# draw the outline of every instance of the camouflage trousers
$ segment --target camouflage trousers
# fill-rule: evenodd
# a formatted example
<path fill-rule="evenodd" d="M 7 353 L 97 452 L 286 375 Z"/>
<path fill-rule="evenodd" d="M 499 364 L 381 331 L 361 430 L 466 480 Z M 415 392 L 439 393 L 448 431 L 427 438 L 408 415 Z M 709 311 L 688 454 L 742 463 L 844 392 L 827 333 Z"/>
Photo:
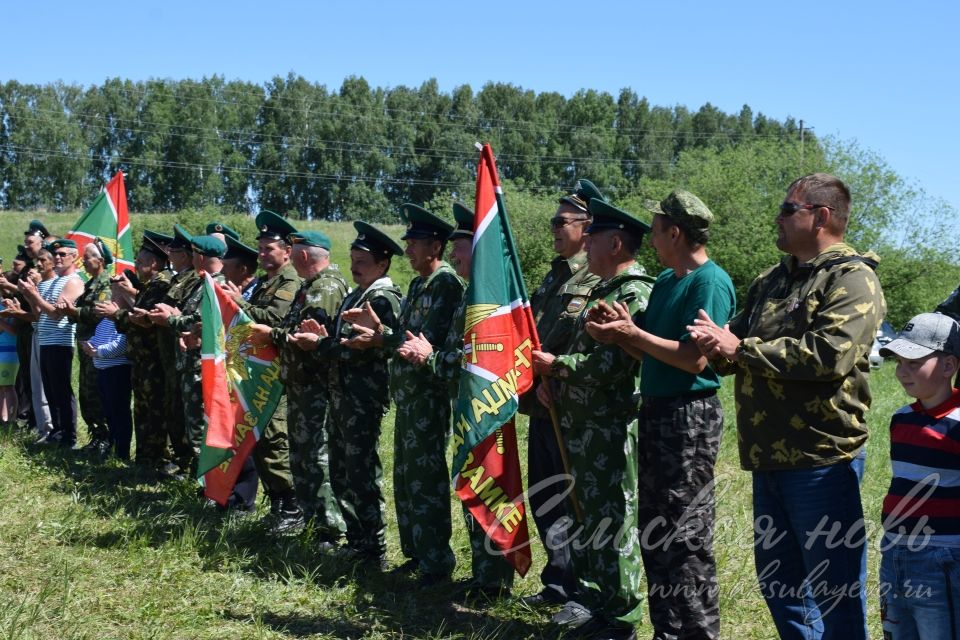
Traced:
<path fill-rule="evenodd" d="M 715 519 L 714 468 L 720 444 L 723 426 L 722 408 L 715 392 L 700 396 L 661 398 L 644 397 L 640 412 L 640 434 L 638 452 L 639 476 L 639 513 L 638 526 L 647 581 L 651 620 L 656 640 L 681 638 L 712 640 L 721 637 L 716 568 L 713 550 L 713 532 Z"/>
<path fill-rule="evenodd" d="M 451 426 L 451 408 L 448 393 L 445 387 L 414 385 L 408 380 L 393 378 L 391 382 L 396 409 L 394 441 L 394 467 L 393 476 L 397 519 L 402 553 L 409 558 L 418 558 L 421 572 L 433 574 L 450 574 L 455 566 L 455 557 L 451 548 L 450 478 L 446 460 L 446 448 Z"/>
<path fill-rule="evenodd" d="M 200 446 L 204 436 L 205 424 L 203 409 L 202 382 L 200 367 L 191 367 L 179 372 L 180 380 L 180 398 L 182 405 L 184 432 L 181 437 L 186 439 L 188 446 L 177 455 L 179 466 L 184 470 L 193 470 L 199 455 Z M 182 458 L 186 455 L 187 459 Z"/>
<path fill-rule="evenodd" d="M 639 546 L 636 540 L 637 502 L 637 424 L 635 416 L 601 416 L 585 421 L 560 411 L 560 421 L 565 428 L 575 493 L 583 515 L 583 521 L 577 524 L 569 539 L 573 570 L 579 581 L 579 602 L 608 621 L 635 624 L 642 620 L 641 561 Z"/>
<path fill-rule="evenodd" d="M 388 408 L 369 396 L 355 395 L 336 387 L 330 386 L 330 410 L 327 415 L 330 440 L 330 478 L 339 509 L 344 521 L 347 541 L 350 546 L 372 555 L 381 555 L 386 551 L 385 538 L 385 502 L 382 490 L 382 467 L 378 449 L 382 418 Z"/>
<path fill-rule="evenodd" d="M 327 413 L 326 385 L 289 383 L 286 387 L 287 407 L 287 426 L 289 441 L 289 465 L 297 498 L 306 518 L 314 520 L 314 528 L 320 536 L 332 540 L 338 540 L 347 528 L 340 513 L 331 483 L 328 427 L 325 421 Z"/>
<path fill-rule="evenodd" d="M 294 486 L 290 468 L 290 451 L 287 427 L 287 410 L 286 393 L 281 398 L 273 417 L 267 424 L 253 451 L 253 456 L 256 469 L 269 497 L 274 501 L 281 496 L 294 494 Z"/>
<path fill-rule="evenodd" d="M 181 377 L 176 368 L 176 359 L 172 349 L 177 347 L 165 345 L 167 335 L 161 334 L 160 360 L 164 371 L 166 405 L 162 409 L 164 413 L 164 436 L 173 450 L 173 457 L 179 462 L 186 463 L 192 455 L 185 429 L 182 394 Z M 170 453 L 165 442 L 163 451 L 164 458 L 170 457 Z"/>
<path fill-rule="evenodd" d="M 135 443 L 135 459 L 138 463 L 153 467 L 159 467 L 164 457 L 167 438 L 165 419 L 167 403 L 166 382 L 162 364 L 150 354 L 131 354 L 134 422 Z"/>
<path fill-rule="evenodd" d="M 78 398 L 80 413 L 85 424 L 91 441 L 95 440 L 108 441 L 110 436 L 102 409 L 97 381 L 97 371 L 93 364 L 93 359 L 77 347 L 79 369 L 78 374 Z"/>
<path fill-rule="evenodd" d="M 471 549 L 471 566 L 473 582 L 484 587 L 509 587 L 513 585 L 515 571 L 493 542 L 489 540 L 482 526 L 478 524 L 465 505 L 462 505 L 465 524 L 468 531 Z"/>

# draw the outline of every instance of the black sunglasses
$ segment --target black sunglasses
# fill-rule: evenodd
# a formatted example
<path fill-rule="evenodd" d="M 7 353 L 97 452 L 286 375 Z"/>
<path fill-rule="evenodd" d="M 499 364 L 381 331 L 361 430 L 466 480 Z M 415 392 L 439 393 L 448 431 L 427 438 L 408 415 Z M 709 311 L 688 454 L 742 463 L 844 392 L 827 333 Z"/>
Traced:
<path fill-rule="evenodd" d="M 562 216 L 556 216 L 550 219 L 550 224 L 553 229 L 560 229 L 571 223 L 576 222 L 584 222 L 589 220 L 589 218 L 566 218 Z"/>
<path fill-rule="evenodd" d="M 784 202 L 780 205 L 779 212 L 780 217 L 789 217 L 801 210 L 811 210 L 821 208 L 826 208 L 830 210 L 835 210 L 835 208 L 827 205 L 817 204 L 809 204 L 790 202 Z"/>

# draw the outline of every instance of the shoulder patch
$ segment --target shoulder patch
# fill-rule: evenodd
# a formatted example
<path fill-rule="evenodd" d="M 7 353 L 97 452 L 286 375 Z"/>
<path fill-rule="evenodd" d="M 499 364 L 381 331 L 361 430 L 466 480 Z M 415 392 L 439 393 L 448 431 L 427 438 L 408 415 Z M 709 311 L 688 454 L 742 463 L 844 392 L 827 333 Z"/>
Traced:
<path fill-rule="evenodd" d="M 288 301 L 292 301 L 294 298 L 294 293 L 286 290 L 280 289 L 275 292 L 275 297 L 281 300 Z"/>
<path fill-rule="evenodd" d="M 588 298 L 584 296 L 574 296 L 568 303 L 566 307 L 567 313 L 577 313 L 584 307 L 587 302 Z"/>

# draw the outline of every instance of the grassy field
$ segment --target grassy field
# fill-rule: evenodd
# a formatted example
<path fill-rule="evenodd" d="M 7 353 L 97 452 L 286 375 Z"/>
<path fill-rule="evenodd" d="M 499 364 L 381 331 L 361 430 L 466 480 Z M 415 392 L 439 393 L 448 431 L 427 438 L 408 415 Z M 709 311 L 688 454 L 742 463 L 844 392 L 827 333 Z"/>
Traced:
<path fill-rule="evenodd" d="M 225 517 L 200 505 L 194 484 L 187 482 L 147 483 L 133 467 L 118 462 L 98 463 L 77 454 L 37 448 L 22 430 L 0 431 L 0 639 L 96 638 L 526 638 L 549 637 L 549 611 L 534 611 L 510 599 L 485 609 L 473 609 L 449 602 L 449 587 L 421 591 L 405 578 L 354 574 L 348 564 L 315 552 L 311 531 L 295 538 L 273 539 L 257 521 L 267 508 L 262 502 L 258 516 L 247 518 Z M 720 579 L 723 638 L 775 638 L 769 615 L 756 587 L 752 559 L 751 489 L 748 475 L 738 467 L 731 387 L 727 380 L 722 397 L 729 419 L 717 468 L 719 503 L 716 549 Z M 889 479 L 886 426 L 890 413 L 907 400 L 887 364 L 873 375 L 874 407 L 867 419 L 872 431 L 862 496 L 871 532 L 879 529 L 881 501 Z M 392 505 L 391 466 L 393 413 L 386 418 L 381 442 L 389 520 L 388 544 L 391 563 L 401 562 Z M 4 213 L 0 219 L 0 254 L 9 257 L 30 215 Z M 872 636 L 880 637 L 877 596 L 878 537 L 873 534 L 870 552 L 869 610 Z M 469 547 L 458 505 L 454 505 L 454 549 L 459 560 L 455 579 L 469 576 Z M 343 264 L 353 227 L 328 223 L 319 226 L 334 237 L 334 257 Z M 514 587 L 518 596 L 538 591 L 543 551 L 534 543 L 534 569 Z M 150 216 L 150 228 L 170 227 L 175 216 Z M 400 260 L 398 282 L 409 280 L 409 267 Z M 63 225 L 50 224 L 53 231 L 64 231 L 76 216 L 63 217 Z M 521 448 L 525 445 L 526 421 L 519 420 Z"/>

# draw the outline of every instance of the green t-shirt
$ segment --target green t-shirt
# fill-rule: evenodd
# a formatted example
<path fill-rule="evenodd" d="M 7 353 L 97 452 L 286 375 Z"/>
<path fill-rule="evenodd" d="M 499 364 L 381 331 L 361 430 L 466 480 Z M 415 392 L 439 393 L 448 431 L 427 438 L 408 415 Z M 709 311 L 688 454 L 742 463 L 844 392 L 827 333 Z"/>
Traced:
<path fill-rule="evenodd" d="M 709 260 L 695 270 L 680 278 L 676 277 L 672 269 L 665 269 L 658 277 L 654 285 L 642 326 L 645 331 L 668 340 L 687 341 L 689 337 L 686 327 L 692 324 L 700 309 L 704 309 L 713 321 L 721 327 L 727 322 L 735 310 L 735 291 L 728 273 Z M 719 377 L 708 365 L 699 375 L 693 375 L 646 355 L 642 364 L 640 391 L 643 396 L 667 397 L 719 388 L 720 384 Z"/>

